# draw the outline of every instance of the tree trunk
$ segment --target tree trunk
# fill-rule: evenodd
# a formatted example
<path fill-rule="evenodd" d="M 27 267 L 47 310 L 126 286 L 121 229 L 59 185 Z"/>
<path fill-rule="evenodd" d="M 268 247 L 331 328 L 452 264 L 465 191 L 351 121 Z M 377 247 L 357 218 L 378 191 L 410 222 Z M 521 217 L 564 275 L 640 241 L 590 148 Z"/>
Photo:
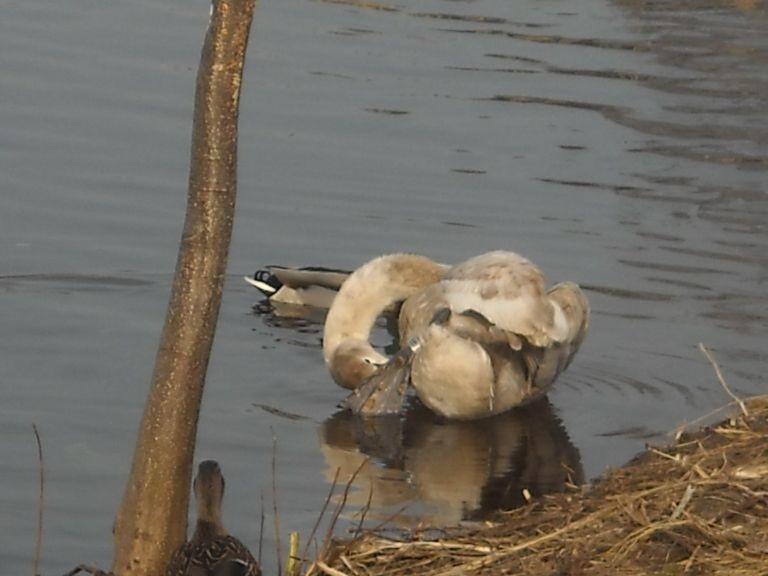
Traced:
<path fill-rule="evenodd" d="M 211 19 L 202 52 L 196 88 L 187 212 L 170 301 L 158 351 L 150 390 L 139 432 L 129 479 L 115 523 L 115 552 L 112 570 L 116 576 L 156 576 L 162 574 L 172 551 L 186 539 L 187 512 L 198 418 L 205 378 L 219 310 L 233 222 L 236 190 L 237 120 L 243 65 L 255 0 L 214 0 Z"/>

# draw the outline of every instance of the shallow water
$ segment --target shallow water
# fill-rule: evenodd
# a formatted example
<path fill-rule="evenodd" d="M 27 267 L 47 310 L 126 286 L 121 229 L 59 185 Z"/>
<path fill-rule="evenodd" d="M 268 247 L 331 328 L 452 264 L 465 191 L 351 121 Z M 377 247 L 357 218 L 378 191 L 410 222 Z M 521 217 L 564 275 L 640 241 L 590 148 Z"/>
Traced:
<path fill-rule="evenodd" d="M 228 479 L 227 525 L 255 548 L 262 490 L 269 504 L 273 436 L 276 440 L 280 520 L 283 530 L 310 532 L 338 465 L 346 475 L 369 455 L 351 499 L 361 505 L 374 485 L 372 519 L 394 516 L 401 525 L 475 520 L 496 506 L 518 504 L 522 490 L 557 489 L 565 462 L 571 479 L 590 478 L 625 461 L 648 441 L 665 441 L 667 432 L 724 404 L 728 399 L 696 344 L 710 346 L 734 392 L 744 396 L 764 391 L 768 335 L 768 6 L 760 1 L 646 2 L 589 0 L 576 6 L 565 2 L 437 1 L 357 6 L 352 1 L 261 2 L 254 24 L 242 101 L 238 211 L 227 284 L 199 432 L 198 458 L 218 458 Z M 9 574 L 29 570 L 34 546 L 37 462 L 31 423 L 38 423 L 44 443 L 47 485 L 43 574 L 61 574 L 79 561 L 110 565 L 112 517 L 121 497 L 165 309 L 183 219 L 194 77 L 209 6 L 204 1 L 108 3 L 5 2 L 0 20 L 2 225 L 0 229 L 0 428 L 0 531 L 4 536 L 0 560 Z M 557 382 L 547 404 L 486 423 L 443 425 L 414 407 L 404 419 L 364 430 L 334 412 L 342 394 L 322 367 L 317 324 L 277 320 L 251 310 L 259 297 L 239 277 L 267 263 L 353 267 L 380 253 L 407 249 L 450 263 L 496 247 L 517 250 L 537 263 L 553 281 L 572 279 L 585 286 L 593 308 L 591 333 L 573 366 Z M 274 539 L 267 529 L 264 562 L 274 569 Z"/>

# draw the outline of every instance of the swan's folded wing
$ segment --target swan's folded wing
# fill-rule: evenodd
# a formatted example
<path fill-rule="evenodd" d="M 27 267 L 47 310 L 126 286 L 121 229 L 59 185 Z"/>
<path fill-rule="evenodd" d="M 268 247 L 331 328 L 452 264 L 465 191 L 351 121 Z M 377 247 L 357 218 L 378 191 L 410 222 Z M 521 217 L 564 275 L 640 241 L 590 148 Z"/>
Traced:
<path fill-rule="evenodd" d="M 586 297 L 577 284 L 570 282 L 562 282 L 550 288 L 547 294 L 555 307 L 558 322 L 564 324 L 567 334 L 564 341 L 568 346 L 568 358 L 563 368 L 567 365 L 580 346 L 585 337 L 589 327 L 590 307 Z"/>
<path fill-rule="evenodd" d="M 457 314 L 452 314 L 446 322 L 457 335 L 474 341 L 482 345 L 491 345 L 500 344 L 516 351 L 522 350 L 523 340 L 518 334 L 501 328 L 492 323 L 484 316 L 475 310 L 470 309 Z"/>
<path fill-rule="evenodd" d="M 555 310 L 545 292 L 545 278 L 539 269 L 528 260 L 512 252 L 497 251 L 484 254 L 466 261 L 452 268 L 441 283 L 445 297 L 453 311 L 460 313 L 469 310 L 474 310 L 503 330 L 522 336 L 535 346 L 546 347 L 565 338 L 564 326 L 556 322 Z"/>
<path fill-rule="evenodd" d="M 502 330 L 516 334 L 524 338 L 534 346 L 546 347 L 565 338 L 564 326 L 556 322 L 555 309 L 543 290 L 543 284 L 535 282 L 529 284 L 519 283 L 514 284 L 501 280 L 487 280 L 482 282 L 473 280 L 452 280 L 443 282 L 445 289 L 445 299 L 454 312 L 459 313 L 474 311 Z"/>

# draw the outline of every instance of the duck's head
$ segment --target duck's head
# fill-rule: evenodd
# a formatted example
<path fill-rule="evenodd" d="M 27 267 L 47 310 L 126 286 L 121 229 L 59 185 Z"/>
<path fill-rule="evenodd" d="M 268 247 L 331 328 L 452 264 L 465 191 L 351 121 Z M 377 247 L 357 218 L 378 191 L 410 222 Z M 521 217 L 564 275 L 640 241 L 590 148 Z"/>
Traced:
<path fill-rule="evenodd" d="M 218 522 L 220 518 L 221 508 L 225 486 L 225 482 L 219 464 L 215 461 L 211 460 L 207 460 L 200 463 L 198 467 L 198 472 L 194 480 L 193 487 L 196 501 L 199 520 Z"/>

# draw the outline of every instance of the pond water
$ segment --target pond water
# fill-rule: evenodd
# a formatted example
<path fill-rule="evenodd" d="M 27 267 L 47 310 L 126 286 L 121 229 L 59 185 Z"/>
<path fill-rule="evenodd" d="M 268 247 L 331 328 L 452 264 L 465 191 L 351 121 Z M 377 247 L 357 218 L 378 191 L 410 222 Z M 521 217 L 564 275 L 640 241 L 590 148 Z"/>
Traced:
<path fill-rule="evenodd" d="M 226 525 L 256 549 L 262 494 L 271 509 L 273 441 L 276 447 L 278 505 L 282 530 L 310 533 L 338 467 L 342 484 L 362 464 L 345 519 L 374 492 L 369 518 L 410 526 L 471 521 L 521 501 L 522 488 L 541 493 L 622 464 L 648 442 L 665 442 L 674 428 L 708 413 L 729 401 L 697 343 L 710 347 L 736 395 L 765 392 L 768 333 L 768 6 L 764 0 L 587 0 L 578 3 L 487 0 L 359 3 L 349 0 L 263 2 L 257 7 L 242 97 L 238 207 L 226 289 L 201 418 L 196 459 L 217 458 L 227 478 Z M 42 574 L 61 574 L 79 562 L 111 565 L 111 521 L 122 494 L 167 301 L 185 206 L 194 77 L 209 10 L 206 1 L 9 1 L 0 20 L 2 225 L 0 229 L 0 501 L 1 563 L 8 574 L 31 570 L 36 525 L 37 461 L 32 422 L 41 429 L 47 484 Z M 585 288 L 593 309 L 591 332 L 576 360 L 555 385 L 547 403 L 484 423 L 442 424 L 414 405 L 405 416 L 370 429 L 335 412 L 342 395 L 322 366 L 319 325 L 253 310 L 259 296 L 240 277 L 268 263 L 352 268 L 380 253 L 408 250 L 450 263 L 492 249 L 513 249 L 536 261 L 552 281 L 575 280 Z M 265 530 L 264 563 L 271 573 L 276 566 L 273 530 Z"/>

